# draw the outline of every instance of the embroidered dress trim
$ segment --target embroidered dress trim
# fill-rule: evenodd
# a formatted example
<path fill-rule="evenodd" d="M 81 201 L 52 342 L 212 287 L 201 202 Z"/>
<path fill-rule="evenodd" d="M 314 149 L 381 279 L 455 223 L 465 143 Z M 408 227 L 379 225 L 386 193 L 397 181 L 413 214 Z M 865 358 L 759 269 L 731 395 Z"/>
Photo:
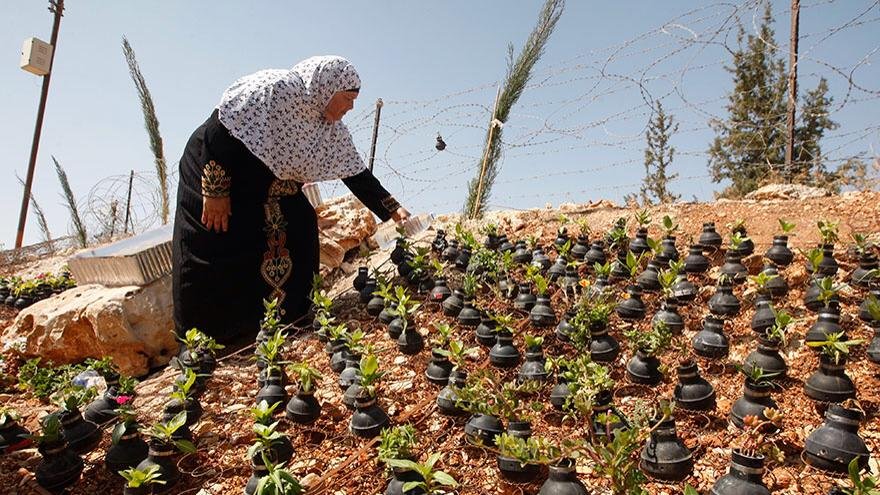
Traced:
<path fill-rule="evenodd" d="M 204 167 L 201 182 L 202 195 L 206 197 L 228 197 L 231 184 L 231 179 L 223 168 L 212 159 Z"/>
<path fill-rule="evenodd" d="M 270 299 L 277 299 L 280 304 L 287 297 L 283 287 L 292 274 L 293 264 L 289 251 L 286 247 L 286 235 L 287 223 L 281 210 L 279 202 L 279 197 L 294 195 L 300 191 L 300 184 L 291 180 L 283 180 L 275 179 L 269 187 L 267 200 L 264 205 L 265 217 L 265 228 L 268 248 L 264 255 L 261 267 L 261 274 L 265 282 L 271 287 Z M 280 314 L 284 314 L 283 308 Z"/>

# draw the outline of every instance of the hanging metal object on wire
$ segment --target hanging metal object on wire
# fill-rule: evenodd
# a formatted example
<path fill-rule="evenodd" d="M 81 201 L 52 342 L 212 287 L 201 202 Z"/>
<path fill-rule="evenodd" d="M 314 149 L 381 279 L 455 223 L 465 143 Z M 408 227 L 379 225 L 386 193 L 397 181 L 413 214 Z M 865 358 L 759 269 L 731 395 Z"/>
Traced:
<path fill-rule="evenodd" d="M 438 151 L 442 151 L 446 148 L 446 144 L 443 139 L 439 132 L 436 141 L 435 147 Z"/>

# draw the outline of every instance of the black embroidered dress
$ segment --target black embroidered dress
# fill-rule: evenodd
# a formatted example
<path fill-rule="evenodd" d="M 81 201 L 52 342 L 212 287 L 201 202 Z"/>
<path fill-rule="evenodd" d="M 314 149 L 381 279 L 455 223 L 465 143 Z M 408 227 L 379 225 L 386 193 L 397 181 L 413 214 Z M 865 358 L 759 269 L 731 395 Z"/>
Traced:
<path fill-rule="evenodd" d="M 308 311 L 308 295 L 313 275 L 318 270 L 319 250 L 316 213 L 296 182 L 277 179 L 268 168 L 222 125 L 216 110 L 190 137 L 180 162 L 179 181 L 173 240 L 173 287 L 175 328 L 179 334 L 190 328 L 196 327 L 221 341 L 228 341 L 237 337 L 256 334 L 262 314 L 262 299 L 280 299 L 284 322 L 294 322 Z M 400 206 L 368 169 L 342 180 L 358 199 L 384 221 Z M 231 209 L 228 231 L 219 233 L 207 230 L 201 222 L 203 196 L 230 197 Z"/>

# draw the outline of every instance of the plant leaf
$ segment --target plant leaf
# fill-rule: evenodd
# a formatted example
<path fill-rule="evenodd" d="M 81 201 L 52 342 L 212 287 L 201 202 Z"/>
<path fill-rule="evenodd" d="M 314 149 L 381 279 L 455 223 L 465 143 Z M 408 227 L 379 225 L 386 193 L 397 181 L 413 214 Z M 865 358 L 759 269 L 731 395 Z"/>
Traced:
<path fill-rule="evenodd" d="M 452 487 L 459 486 L 457 482 L 452 476 L 447 473 L 443 471 L 436 471 L 434 474 L 434 479 L 442 485 L 448 487 Z"/>

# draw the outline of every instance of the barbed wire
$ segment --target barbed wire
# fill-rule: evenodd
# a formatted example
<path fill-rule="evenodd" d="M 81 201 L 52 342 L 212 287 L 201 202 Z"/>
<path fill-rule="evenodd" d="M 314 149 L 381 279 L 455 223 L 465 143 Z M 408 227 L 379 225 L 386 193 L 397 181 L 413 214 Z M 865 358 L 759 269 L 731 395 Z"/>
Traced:
<path fill-rule="evenodd" d="M 553 193 L 574 195 L 638 187 L 643 156 L 644 132 L 659 100 L 681 127 L 675 138 L 705 139 L 705 149 L 689 149 L 676 154 L 693 166 L 709 158 L 708 148 L 719 125 L 743 125 L 728 120 L 724 104 L 733 92 L 728 82 L 706 90 L 695 76 L 711 77 L 729 68 L 743 33 L 769 45 L 780 56 L 786 52 L 788 36 L 777 36 L 783 43 L 760 39 L 763 0 L 709 3 L 676 16 L 626 41 L 594 48 L 539 69 L 528 84 L 523 98 L 505 123 L 502 138 L 505 168 L 495 184 L 502 185 L 569 177 L 613 169 L 634 180 L 625 184 Z M 500 82 L 486 82 L 423 99 L 385 98 L 376 159 L 377 176 L 400 187 L 394 192 L 406 204 L 465 189 L 471 172 L 479 166 L 491 111 L 491 103 Z M 871 145 L 880 127 L 872 122 L 863 125 L 853 114 L 880 114 L 880 91 L 871 77 L 861 75 L 880 50 L 875 36 L 862 36 L 870 42 L 864 46 L 850 46 L 846 54 L 836 50 L 834 61 L 819 58 L 820 48 L 845 33 L 868 34 L 880 23 L 880 0 L 856 4 L 826 0 L 803 3 L 800 9 L 820 18 L 833 10 L 839 22 L 819 28 L 803 28 L 799 39 L 809 45 L 800 55 L 798 65 L 802 88 L 810 87 L 810 81 L 827 78 L 835 96 L 829 117 L 841 124 L 840 129 L 828 131 L 823 139 L 823 164 L 843 164 L 850 160 L 872 156 Z M 542 157 L 589 163 L 596 150 L 611 148 L 620 152 L 620 158 L 604 165 L 526 174 L 515 174 Z M 375 109 L 366 107 L 351 119 L 352 134 L 363 149 L 368 149 Z M 784 133 L 784 114 L 767 116 L 763 128 Z M 778 24 L 786 26 L 790 8 L 777 6 L 771 13 Z M 448 145 L 444 151 L 433 150 L 434 138 L 439 131 Z M 687 174 L 678 181 L 712 179 L 710 174 Z M 768 143 L 754 142 L 748 145 L 760 150 Z M 458 204 L 463 199 L 457 196 L 447 204 Z M 436 203 L 417 205 L 427 209 Z M 539 196 L 515 197 L 522 200 Z M 326 186 L 335 190 L 338 184 Z"/>

